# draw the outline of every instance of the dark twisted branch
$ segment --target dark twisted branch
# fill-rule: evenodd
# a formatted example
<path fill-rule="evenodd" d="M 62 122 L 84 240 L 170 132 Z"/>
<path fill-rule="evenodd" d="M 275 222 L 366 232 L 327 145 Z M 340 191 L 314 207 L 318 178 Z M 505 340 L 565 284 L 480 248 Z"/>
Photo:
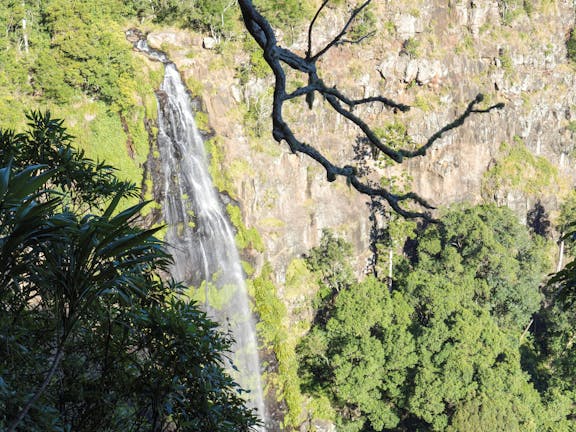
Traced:
<path fill-rule="evenodd" d="M 404 112 L 408 111 L 410 107 L 404 104 L 398 103 L 388 98 L 381 96 L 374 96 L 361 99 L 350 99 L 341 93 L 335 88 L 328 88 L 320 81 L 304 87 L 301 87 L 290 93 L 285 96 L 284 100 L 289 100 L 317 91 L 323 94 L 330 94 L 334 96 L 344 103 L 349 106 L 350 110 L 357 106 L 374 102 L 379 102 L 388 107 Z"/>
<path fill-rule="evenodd" d="M 470 102 L 466 110 L 452 122 L 446 125 L 436 132 L 428 139 L 426 143 L 414 151 L 401 150 L 400 152 L 403 157 L 411 158 L 425 155 L 428 148 L 429 148 L 447 132 L 462 126 L 467 118 L 474 113 L 487 113 L 495 109 L 502 109 L 504 106 L 503 102 L 496 104 L 484 109 L 475 108 L 477 104 L 483 101 L 484 97 L 482 94 L 478 94 L 473 101 Z"/>
<path fill-rule="evenodd" d="M 476 108 L 483 99 L 481 94 L 471 101 L 465 111 L 453 121 L 436 132 L 421 146 L 414 150 L 401 149 L 397 150 L 392 147 L 391 143 L 383 142 L 369 126 L 358 116 L 352 112 L 356 106 L 372 103 L 380 103 L 389 108 L 402 111 L 408 111 L 410 107 L 380 96 L 354 100 L 347 97 L 335 87 L 327 87 L 319 77 L 315 63 L 333 47 L 350 41 L 345 37 L 354 20 L 372 1 L 367 0 L 352 11 L 348 20 L 337 35 L 315 54 L 312 54 L 313 46 L 313 27 L 330 0 L 324 0 L 310 23 L 308 30 L 308 45 L 305 57 L 300 56 L 278 45 L 274 31 L 269 23 L 256 9 L 250 0 L 238 0 L 247 30 L 262 49 L 264 58 L 274 74 L 275 80 L 272 111 L 273 137 L 277 142 L 286 141 L 293 153 L 304 153 L 323 166 L 326 171 L 328 181 L 333 181 L 339 176 L 346 177 L 347 183 L 361 193 L 386 200 L 394 211 L 406 218 L 430 218 L 429 214 L 407 210 L 400 205 L 406 201 L 412 201 L 426 209 L 433 209 L 431 205 L 415 193 L 395 194 L 384 188 L 374 186 L 361 182 L 354 167 L 335 165 L 313 146 L 305 143 L 296 137 L 289 125 L 284 121 L 282 109 L 284 102 L 304 95 L 311 109 L 313 105 L 314 93 L 318 93 L 325 98 L 334 110 L 358 127 L 373 145 L 397 163 L 401 163 L 403 159 L 425 155 L 427 150 L 446 133 L 463 125 L 467 118 L 476 113 L 487 113 L 493 110 L 502 108 L 504 104 L 497 104 L 484 109 Z M 290 93 L 286 92 L 286 76 L 285 67 L 306 74 L 308 78 L 308 85 L 301 87 Z"/>

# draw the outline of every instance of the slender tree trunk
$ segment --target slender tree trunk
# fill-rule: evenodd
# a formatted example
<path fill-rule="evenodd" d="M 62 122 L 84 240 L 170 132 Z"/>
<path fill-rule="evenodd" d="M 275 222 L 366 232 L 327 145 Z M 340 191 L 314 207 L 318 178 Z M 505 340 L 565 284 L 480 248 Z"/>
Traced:
<path fill-rule="evenodd" d="M 532 318 L 526 327 L 521 335 L 520 340 L 521 341 L 523 340 L 533 323 L 534 321 L 534 319 Z"/>
<path fill-rule="evenodd" d="M 46 389 L 50 381 L 54 375 L 63 356 L 63 345 L 60 345 L 57 352 L 52 365 L 48 373 L 39 389 L 35 393 L 30 400 L 29 400 L 10 425 L 7 432 L 15 432 L 17 426 L 25 417 L 32 406 Z"/>
<path fill-rule="evenodd" d="M 22 19 L 22 26 L 23 36 L 24 50 L 27 55 L 29 51 L 29 46 L 27 30 L 26 10 L 26 6 L 25 1 L 22 1 L 22 4 L 24 12 L 24 16 Z"/>
<path fill-rule="evenodd" d="M 393 248 L 391 247 L 390 246 L 389 251 L 388 276 L 388 288 L 390 292 L 392 288 L 393 272 Z"/>
<path fill-rule="evenodd" d="M 558 272 L 562 269 L 563 265 L 563 261 L 564 249 L 565 244 L 564 240 L 561 240 L 559 246 L 559 255 L 556 270 L 556 272 Z"/>

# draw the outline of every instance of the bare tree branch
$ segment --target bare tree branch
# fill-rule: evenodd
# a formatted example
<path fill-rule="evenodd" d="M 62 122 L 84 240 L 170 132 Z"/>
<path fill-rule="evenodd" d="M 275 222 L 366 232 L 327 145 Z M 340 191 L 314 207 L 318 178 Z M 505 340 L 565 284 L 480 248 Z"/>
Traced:
<path fill-rule="evenodd" d="M 312 54 L 312 37 L 313 27 L 316 21 L 320 15 L 325 6 L 329 3 L 329 0 L 324 0 L 320 7 L 318 9 L 315 15 L 310 23 L 308 31 L 308 46 L 306 54 L 307 61 L 311 58 Z"/>
<path fill-rule="evenodd" d="M 350 99 L 341 93 L 334 87 L 330 88 L 324 86 L 319 90 L 323 94 L 328 94 L 334 96 L 347 105 L 352 109 L 358 105 L 360 105 L 375 102 L 379 102 L 390 108 L 398 109 L 403 112 L 409 111 L 410 107 L 404 104 L 398 103 L 388 98 L 381 96 L 376 96 L 355 100 Z"/>
<path fill-rule="evenodd" d="M 452 122 L 442 128 L 431 136 L 423 146 L 414 151 L 409 151 L 401 150 L 400 152 L 403 157 L 411 158 L 425 155 L 427 150 L 439 139 L 447 132 L 463 125 L 466 119 L 473 113 L 487 113 L 496 109 L 501 109 L 505 106 L 502 102 L 491 106 L 485 109 L 478 109 L 474 106 L 483 101 L 484 97 L 482 94 L 478 94 L 473 101 L 470 102 L 466 110 L 457 118 Z"/>
<path fill-rule="evenodd" d="M 315 55 L 311 56 L 310 60 L 315 61 L 325 54 L 327 52 L 334 46 L 340 43 L 345 34 L 347 33 L 348 29 L 358 14 L 362 12 L 371 2 L 371 0 L 366 0 L 362 5 L 357 8 L 353 10 L 348 20 L 338 35 L 337 35 L 322 49 Z"/>
<path fill-rule="evenodd" d="M 383 142 L 369 125 L 353 112 L 356 106 L 373 103 L 380 103 L 386 107 L 404 112 L 410 110 L 409 106 L 394 101 L 383 96 L 377 96 L 360 99 L 350 99 L 335 87 L 327 87 L 319 77 L 316 65 L 317 61 L 333 47 L 349 41 L 343 38 L 355 19 L 372 1 L 367 0 L 352 11 L 348 20 L 338 34 L 313 56 L 313 27 L 330 0 L 324 0 L 314 16 L 308 28 L 308 47 L 304 57 L 278 45 L 274 32 L 270 24 L 256 9 L 250 0 L 238 0 L 247 30 L 262 49 L 264 58 L 274 74 L 275 79 L 272 108 L 272 135 L 277 142 L 286 141 L 292 152 L 306 154 L 325 168 L 328 181 L 333 181 L 339 176 L 345 177 L 348 185 L 362 193 L 374 197 L 380 197 L 387 201 L 391 208 L 399 214 L 407 218 L 424 218 L 431 221 L 429 213 L 410 211 L 400 205 L 405 202 L 413 202 L 425 209 L 433 209 L 429 203 L 415 193 L 397 195 L 384 188 L 377 187 L 361 181 L 355 168 L 347 165 L 342 167 L 333 163 L 315 147 L 300 140 L 283 118 L 283 102 L 304 96 L 309 107 L 313 107 L 315 92 L 319 93 L 335 111 L 359 128 L 370 143 L 394 161 L 400 164 L 404 159 L 425 155 L 428 149 L 448 132 L 463 125 L 467 118 L 476 113 L 486 113 L 502 108 L 504 104 L 498 104 L 481 109 L 476 106 L 483 101 L 483 96 L 479 95 L 471 101 L 465 111 L 454 120 L 433 134 L 425 143 L 415 150 L 402 149 L 398 150 L 394 148 L 394 143 Z M 289 93 L 286 90 L 286 67 L 294 71 L 306 74 L 308 78 L 308 84 Z"/>
<path fill-rule="evenodd" d="M 372 31 L 356 39 L 343 39 L 335 45 L 352 44 L 358 44 L 365 40 L 366 39 L 371 37 L 375 35 L 377 31 Z"/>

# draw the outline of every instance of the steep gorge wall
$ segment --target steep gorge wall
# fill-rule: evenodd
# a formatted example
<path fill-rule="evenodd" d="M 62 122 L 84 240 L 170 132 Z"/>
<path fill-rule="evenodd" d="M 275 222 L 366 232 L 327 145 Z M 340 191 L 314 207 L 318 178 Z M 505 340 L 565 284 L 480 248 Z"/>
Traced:
<path fill-rule="evenodd" d="M 528 198 L 541 198 L 554 208 L 560 191 L 552 184 L 530 193 L 505 187 L 486 190 L 482 186 L 485 171 L 502 157 L 500 147 L 503 142 L 512 143 L 515 137 L 521 140 L 531 154 L 545 158 L 560 171 L 558 177 L 565 179 L 564 189 L 573 183 L 572 156 L 573 138 L 568 126 L 575 116 L 574 67 L 568 64 L 565 41 L 574 22 L 574 7 L 571 2 L 534 2 L 529 16 L 524 8 L 506 14 L 496 0 L 480 2 L 452 2 L 450 7 L 430 4 L 422 8 L 414 28 L 418 29 L 421 22 L 433 23 L 419 34 L 407 29 L 406 35 L 423 41 L 422 58 L 407 60 L 406 66 L 398 68 L 402 61 L 391 62 L 389 56 L 378 69 L 394 83 L 416 80 L 425 90 L 424 97 L 439 98 L 439 109 L 433 109 L 434 116 L 423 115 L 414 121 L 415 131 L 431 131 L 450 120 L 455 106 L 460 106 L 479 92 L 484 93 L 490 102 L 503 101 L 507 106 L 501 111 L 488 115 L 477 116 L 434 148 L 426 157 L 410 161 L 409 170 L 414 177 L 414 188 L 438 205 L 464 200 L 494 199 L 500 204 L 512 206 L 520 214 Z M 396 67 L 391 72 L 390 63 Z"/>
<path fill-rule="evenodd" d="M 270 138 L 270 124 L 263 125 L 263 137 L 256 137 L 242 126 L 247 104 L 264 103 L 260 99 L 270 85 L 268 79 L 257 79 L 241 87 L 232 64 L 224 64 L 217 53 L 202 49 L 202 38 L 178 31 L 167 30 L 148 34 L 150 45 L 168 50 L 193 91 L 196 86 L 204 105 L 220 159 L 222 174 L 232 181 L 224 191 L 240 206 L 245 226 L 256 228 L 264 241 L 264 254 L 255 253 L 253 257 L 255 265 L 259 266 L 268 261 L 272 263 L 280 282 L 290 260 L 318 244 L 323 228 L 331 228 L 345 236 L 354 243 L 358 251 L 365 251 L 368 243 L 368 214 L 366 198 L 350 190 L 343 183 L 327 184 L 325 173 L 313 163 L 299 155 L 292 154 Z M 326 131 L 337 128 L 325 122 L 320 122 L 317 113 L 302 113 L 306 118 L 305 122 L 316 137 L 323 136 Z M 245 61 L 244 54 L 240 53 L 233 63 Z"/>
<path fill-rule="evenodd" d="M 404 169 L 412 179 L 411 187 L 437 207 L 461 201 L 493 200 L 512 207 L 522 217 L 537 198 L 543 201 L 548 210 L 553 210 L 574 182 L 573 157 L 574 138 L 570 127 L 576 119 L 576 96 L 574 67 L 568 63 L 565 42 L 574 23 L 574 6 L 568 1 L 533 1 L 503 9 L 504 2 L 493 1 L 409 2 L 374 2 L 377 33 L 367 44 L 338 46 L 321 62 L 322 78 L 357 97 L 381 94 L 414 107 L 408 114 L 394 114 L 375 105 L 358 110 L 374 127 L 399 121 L 405 124 L 418 144 L 456 117 L 478 92 L 486 95 L 487 103 L 506 102 L 504 110 L 472 117 L 461 128 L 442 139 L 424 156 L 406 162 L 402 167 L 383 168 L 379 174 L 392 175 Z M 367 199 L 348 189 L 343 180 L 327 184 L 324 171 L 302 156 L 294 155 L 270 138 L 269 108 L 271 79 L 251 77 L 241 82 L 237 66 L 249 62 L 244 49 L 223 44 L 217 49 L 204 49 L 202 36 L 175 30 L 153 31 L 148 37 L 150 44 L 169 51 L 194 93 L 201 97 L 221 155 L 220 164 L 231 182 L 228 193 L 239 203 L 246 225 L 258 229 L 265 243 L 265 256 L 255 255 L 256 264 L 271 260 L 280 280 L 288 262 L 317 243 L 323 227 L 331 227 L 353 241 L 358 251 L 366 250 L 368 237 Z M 309 111 L 303 102 L 288 110 L 287 116 L 306 142 L 317 145 L 336 161 L 351 160 L 357 131 L 317 100 L 315 110 Z M 510 167 L 514 182 L 497 176 L 487 183 L 486 172 L 506 156 L 503 142 L 526 148 L 526 155 L 551 164 L 554 173 L 548 178 L 523 159 Z M 330 37 L 330 31 L 343 25 L 346 15 L 339 9 L 329 9 L 315 31 L 318 46 Z M 305 32 L 280 35 L 281 43 L 301 53 L 305 48 Z M 528 187 L 530 176 L 542 179 L 536 186 Z M 247 111 L 257 118 L 246 122 Z M 297 83 L 303 77 L 290 77 Z"/>

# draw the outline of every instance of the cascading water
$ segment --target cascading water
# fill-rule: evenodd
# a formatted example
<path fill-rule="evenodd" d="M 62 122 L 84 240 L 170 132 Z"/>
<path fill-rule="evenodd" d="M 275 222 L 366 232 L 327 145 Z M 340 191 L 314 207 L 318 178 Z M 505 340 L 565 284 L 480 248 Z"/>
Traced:
<path fill-rule="evenodd" d="M 163 211 L 167 229 L 166 240 L 174 257 L 172 276 L 177 280 L 199 287 L 199 294 L 210 316 L 231 332 L 236 342 L 233 348 L 233 361 L 240 373 L 233 375 L 242 388 L 250 390 L 248 401 L 266 424 L 266 415 L 260 375 L 260 369 L 254 321 L 250 308 L 241 262 L 236 248 L 234 233 L 222 203 L 212 183 L 208 170 L 208 163 L 203 141 L 195 124 L 190 96 L 174 64 L 169 61 L 165 54 L 149 48 L 144 40 L 140 40 L 134 45 L 150 57 L 165 64 L 165 77 L 157 93 L 158 107 L 158 146 L 163 173 Z"/>

